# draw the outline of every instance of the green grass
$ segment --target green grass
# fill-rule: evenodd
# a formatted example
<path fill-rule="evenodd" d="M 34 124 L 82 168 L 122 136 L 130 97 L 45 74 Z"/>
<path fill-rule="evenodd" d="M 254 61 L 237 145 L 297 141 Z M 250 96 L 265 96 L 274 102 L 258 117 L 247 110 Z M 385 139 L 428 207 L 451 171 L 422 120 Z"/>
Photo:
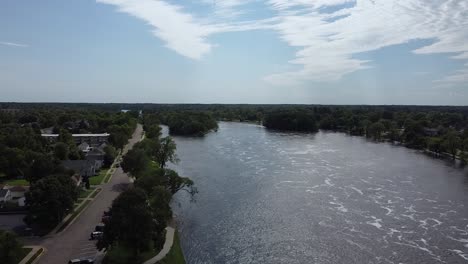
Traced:
<path fill-rule="evenodd" d="M 43 252 L 43 248 L 40 248 L 26 263 L 26 264 L 30 264 L 34 262 L 37 257 Z"/>
<path fill-rule="evenodd" d="M 114 173 L 115 169 L 112 169 L 109 173 L 104 180 L 105 183 L 108 183 L 109 182 L 111 178 L 113 173 Z"/>
<path fill-rule="evenodd" d="M 90 182 L 90 185 L 98 185 L 102 183 L 105 176 L 109 169 L 102 169 L 97 176 L 94 176 L 89 178 Z"/>
<path fill-rule="evenodd" d="M 87 190 L 80 190 L 78 198 L 84 198 L 88 197 L 89 194 L 94 191 L 95 188 L 91 188 Z"/>
<path fill-rule="evenodd" d="M 63 223 L 61 227 L 55 232 L 58 233 L 64 230 L 73 220 L 74 219 L 78 216 L 83 209 L 92 201 L 90 200 L 86 200 L 82 205 L 75 209 L 70 218 L 64 223 Z"/>
<path fill-rule="evenodd" d="M 32 248 L 22 248 L 20 253 L 16 259 L 17 264 L 18 263 L 22 261 L 32 250 Z"/>
<path fill-rule="evenodd" d="M 9 180 L 6 180 L 2 182 L 1 183 L 5 185 L 16 186 L 29 186 L 29 182 L 27 180 L 23 179 L 13 179 Z"/>
<path fill-rule="evenodd" d="M 162 260 L 157 263 L 161 264 L 186 264 L 185 260 L 180 244 L 180 242 L 177 230 L 176 229 L 174 236 L 174 242 L 169 252 Z"/>
<path fill-rule="evenodd" d="M 95 198 L 97 195 L 102 189 L 101 188 L 97 188 L 95 192 L 89 197 L 91 198 Z"/>

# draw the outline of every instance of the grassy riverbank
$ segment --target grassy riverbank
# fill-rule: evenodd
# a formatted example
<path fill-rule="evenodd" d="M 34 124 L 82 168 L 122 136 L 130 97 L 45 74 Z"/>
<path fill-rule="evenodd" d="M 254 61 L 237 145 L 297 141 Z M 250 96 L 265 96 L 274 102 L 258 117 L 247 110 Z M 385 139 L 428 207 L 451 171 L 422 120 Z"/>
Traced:
<path fill-rule="evenodd" d="M 174 235 L 174 242 L 168 254 L 160 261 L 157 263 L 164 264 L 184 264 L 186 263 L 180 243 L 180 241 L 177 229 Z"/>

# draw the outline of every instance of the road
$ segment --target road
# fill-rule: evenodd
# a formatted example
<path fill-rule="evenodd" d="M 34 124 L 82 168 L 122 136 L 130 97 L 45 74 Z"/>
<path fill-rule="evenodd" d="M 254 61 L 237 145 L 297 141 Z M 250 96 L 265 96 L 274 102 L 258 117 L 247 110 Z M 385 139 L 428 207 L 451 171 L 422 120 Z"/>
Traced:
<path fill-rule="evenodd" d="M 130 183 L 128 175 L 123 172 L 121 168 L 117 168 L 114 173 L 110 182 L 106 184 L 101 185 L 102 190 L 100 193 L 69 227 L 60 233 L 51 237 L 45 239 L 39 244 L 47 249 L 46 253 L 40 258 L 38 263 L 43 264 L 55 264 L 68 263 L 69 260 L 75 258 L 83 258 L 87 257 L 94 258 L 102 254 L 98 253 L 95 246 L 95 241 L 89 240 L 90 234 L 98 223 L 100 223 L 103 212 L 111 206 L 112 202 Z M 124 148 L 123 154 L 134 146 L 141 138 L 142 131 L 142 127 L 139 123 L 128 144 Z"/>

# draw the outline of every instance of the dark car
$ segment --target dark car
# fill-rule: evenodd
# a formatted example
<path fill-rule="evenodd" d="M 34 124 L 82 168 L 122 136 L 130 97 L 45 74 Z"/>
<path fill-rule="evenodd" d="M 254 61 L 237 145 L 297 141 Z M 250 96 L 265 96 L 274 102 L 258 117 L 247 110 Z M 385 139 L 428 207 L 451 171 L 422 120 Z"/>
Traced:
<path fill-rule="evenodd" d="M 101 223 L 97 225 L 96 224 L 95 231 L 103 232 L 104 230 L 105 224 Z"/>

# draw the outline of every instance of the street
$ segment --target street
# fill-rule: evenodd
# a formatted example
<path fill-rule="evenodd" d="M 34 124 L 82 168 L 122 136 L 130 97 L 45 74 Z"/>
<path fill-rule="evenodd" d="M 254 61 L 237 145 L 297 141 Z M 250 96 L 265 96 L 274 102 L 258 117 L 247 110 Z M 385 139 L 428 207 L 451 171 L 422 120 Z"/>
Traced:
<path fill-rule="evenodd" d="M 73 223 L 60 233 L 49 237 L 43 238 L 39 244 L 46 248 L 46 252 L 41 257 L 38 262 L 42 264 L 53 264 L 68 263 L 69 260 L 75 258 L 97 258 L 96 264 L 100 262 L 100 258 L 103 255 L 97 251 L 95 245 L 96 241 L 90 239 L 90 234 L 94 229 L 96 225 L 100 223 L 103 212 L 111 206 L 113 200 L 130 184 L 130 180 L 126 173 L 125 174 L 119 166 L 115 171 L 109 183 L 105 183 L 99 186 L 103 189 L 98 195 L 82 213 L 77 218 Z M 124 148 L 123 153 L 126 153 L 136 143 L 141 139 L 142 131 L 142 127 L 139 123 L 128 144 Z"/>

